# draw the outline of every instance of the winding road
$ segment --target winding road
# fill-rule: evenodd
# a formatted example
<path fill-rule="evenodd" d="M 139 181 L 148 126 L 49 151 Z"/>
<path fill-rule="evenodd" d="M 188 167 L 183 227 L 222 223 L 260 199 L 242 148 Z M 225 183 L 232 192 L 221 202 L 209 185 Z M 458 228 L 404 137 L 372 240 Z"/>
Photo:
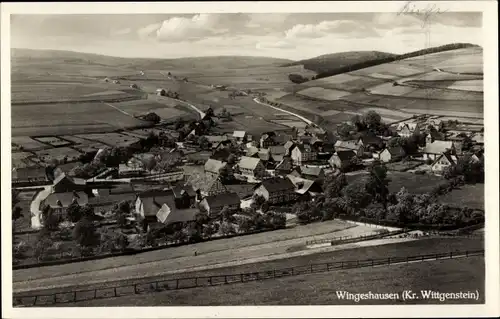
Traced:
<path fill-rule="evenodd" d="M 291 112 L 271 105 L 263 102 L 259 101 L 257 97 L 252 100 L 256 103 L 267 106 L 274 109 L 288 114 L 296 117 L 310 125 L 316 125 L 315 123 L 302 116 Z"/>

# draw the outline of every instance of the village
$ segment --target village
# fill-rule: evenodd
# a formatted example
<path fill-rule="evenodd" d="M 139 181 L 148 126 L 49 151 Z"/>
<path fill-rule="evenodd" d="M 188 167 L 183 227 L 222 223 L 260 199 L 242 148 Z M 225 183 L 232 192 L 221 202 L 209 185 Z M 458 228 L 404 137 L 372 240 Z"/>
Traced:
<path fill-rule="evenodd" d="M 255 137 L 244 131 L 222 134 L 212 132 L 218 122 L 232 116 L 224 109 L 216 114 L 210 107 L 200 120 L 162 124 L 150 129 L 144 129 L 131 143 L 111 148 L 102 148 L 78 159 L 76 163 L 67 162 L 44 167 L 15 167 L 11 173 L 15 197 L 22 191 L 34 189 L 39 191 L 33 195 L 28 212 L 15 207 L 13 219 L 25 219 L 29 213 L 30 229 L 21 229 L 14 244 L 15 259 L 19 264 L 110 253 L 172 245 L 186 244 L 218 238 L 279 229 L 294 225 L 339 218 L 353 219 L 403 226 L 406 221 L 399 216 L 391 217 L 389 205 L 399 205 L 397 197 L 403 190 L 388 191 L 392 172 L 412 177 L 408 181 L 419 183 L 419 176 L 432 176 L 448 183 L 444 187 L 434 179 L 427 182 L 434 192 L 448 192 L 459 184 L 484 182 L 484 137 L 482 128 L 450 120 L 444 121 L 438 116 L 421 115 L 390 125 L 381 122 L 380 115 L 372 111 L 339 125 L 334 133 L 314 125 L 277 132 L 271 131 Z M 407 218 L 421 224 L 452 224 L 456 227 L 479 222 L 485 217 L 480 212 L 466 218 L 458 217 L 425 222 L 423 218 Z"/>

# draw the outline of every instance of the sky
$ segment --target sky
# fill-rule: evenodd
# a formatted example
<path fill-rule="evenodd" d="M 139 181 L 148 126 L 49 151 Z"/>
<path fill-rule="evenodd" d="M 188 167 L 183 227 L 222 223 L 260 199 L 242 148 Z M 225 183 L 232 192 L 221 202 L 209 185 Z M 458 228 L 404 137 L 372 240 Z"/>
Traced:
<path fill-rule="evenodd" d="M 389 13 L 267 13 L 140 14 L 109 14 L 11 15 L 11 46 L 17 48 L 68 50 L 124 57 L 157 58 L 169 58 L 230 55 L 247 56 L 262 56 L 298 60 L 338 52 L 371 50 L 388 52 L 397 54 L 455 42 L 464 42 L 482 45 L 482 13 L 444 12 L 435 14 L 424 24 L 422 15 Z"/>

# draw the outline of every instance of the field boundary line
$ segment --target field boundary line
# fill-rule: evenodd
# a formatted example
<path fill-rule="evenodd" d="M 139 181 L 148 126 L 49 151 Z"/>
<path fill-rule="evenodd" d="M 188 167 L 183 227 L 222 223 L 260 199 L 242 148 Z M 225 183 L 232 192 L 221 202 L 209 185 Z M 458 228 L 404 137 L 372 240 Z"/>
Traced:
<path fill-rule="evenodd" d="M 142 283 L 125 284 L 108 287 L 80 290 L 76 289 L 48 294 L 13 294 L 14 306 L 23 307 L 46 306 L 98 299 L 106 299 L 129 295 L 145 294 L 172 290 L 189 289 L 222 285 L 233 284 L 295 276 L 308 274 L 319 273 L 350 269 L 398 265 L 437 260 L 443 260 L 484 256 L 484 250 L 460 251 L 398 257 L 399 256 L 360 260 L 350 260 L 334 262 L 318 263 L 278 269 L 270 269 L 252 272 L 183 278 L 163 279 Z M 84 298 L 80 297 L 86 293 L 91 296 Z"/>

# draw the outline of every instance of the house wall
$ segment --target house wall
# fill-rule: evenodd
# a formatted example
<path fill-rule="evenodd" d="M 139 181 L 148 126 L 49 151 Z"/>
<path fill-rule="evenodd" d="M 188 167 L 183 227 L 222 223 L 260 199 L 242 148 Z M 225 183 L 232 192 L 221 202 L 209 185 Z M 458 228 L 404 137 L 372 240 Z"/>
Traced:
<path fill-rule="evenodd" d="M 217 207 L 212 207 L 209 212 L 209 216 L 212 217 L 216 217 L 222 210 L 225 206 L 226 206 L 231 210 L 237 210 L 240 206 L 240 204 L 233 204 L 235 205 L 224 205 Z"/>
<path fill-rule="evenodd" d="M 424 153 L 423 155 L 423 159 L 426 160 L 428 160 L 429 159 L 434 161 L 438 156 L 441 156 L 437 154 Z"/>
<path fill-rule="evenodd" d="M 380 154 L 380 160 L 383 162 L 387 162 L 391 161 L 392 157 L 392 156 L 389 151 L 385 150 Z"/>
<path fill-rule="evenodd" d="M 254 194 L 262 196 L 267 200 L 269 200 L 269 194 L 267 190 L 261 184 L 254 192 Z"/>
<path fill-rule="evenodd" d="M 144 210 L 142 202 L 140 198 L 138 197 L 136 200 L 135 205 L 135 209 L 136 213 L 143 217 L 144 217 Z"/>
<path fill-rule="evenodd" d="M 339 157 L 335 155 L 334 155 L 330 158 L 329 162 L 332 167 L 337 168 L 342 168 L 342 163 Z"/>

